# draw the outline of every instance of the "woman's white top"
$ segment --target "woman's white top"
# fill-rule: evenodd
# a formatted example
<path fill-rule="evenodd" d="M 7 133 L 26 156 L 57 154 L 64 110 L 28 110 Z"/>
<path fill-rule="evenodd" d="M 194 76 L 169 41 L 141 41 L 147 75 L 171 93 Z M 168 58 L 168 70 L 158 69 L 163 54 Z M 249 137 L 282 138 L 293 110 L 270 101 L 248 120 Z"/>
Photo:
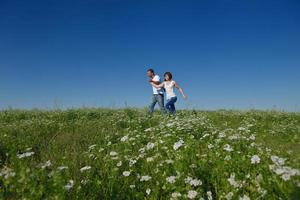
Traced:
<path fill-rule="evenodd" d="M 176 95 L 174 91 L 175 81 L 171 80 L 173 81 L 164 81 L 163 84 L 166 91 L 166 96 L 167 100 L 173 98 L 171 97 L 176 97 Z"/>

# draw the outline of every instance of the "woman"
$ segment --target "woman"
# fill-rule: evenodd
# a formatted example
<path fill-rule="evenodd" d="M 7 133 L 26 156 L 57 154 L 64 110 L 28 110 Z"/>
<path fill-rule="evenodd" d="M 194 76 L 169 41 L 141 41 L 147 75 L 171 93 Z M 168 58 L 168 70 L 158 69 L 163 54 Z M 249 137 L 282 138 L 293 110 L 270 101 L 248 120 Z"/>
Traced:
<path fill-rule="evenodd" d="M 172 75 L 170 72 L 166 72 L 164 75 L 165 81 L 160 84 L 156 84 L 152 82 L 151 81 L 151 85 L 157 88 L 164 88 L 166 92 L 167 102 L 165 107 L 169 113 L 174 114 L 176 113 L 175 104 L 176 100 L 177 102 L 177 97 L 175 93 L 174 92 L 174 87 L 176 87 L 183 97 L 185 99 L 187 98 L 183 91 L 179 86 L 173 79 L 172 81 Z"/>

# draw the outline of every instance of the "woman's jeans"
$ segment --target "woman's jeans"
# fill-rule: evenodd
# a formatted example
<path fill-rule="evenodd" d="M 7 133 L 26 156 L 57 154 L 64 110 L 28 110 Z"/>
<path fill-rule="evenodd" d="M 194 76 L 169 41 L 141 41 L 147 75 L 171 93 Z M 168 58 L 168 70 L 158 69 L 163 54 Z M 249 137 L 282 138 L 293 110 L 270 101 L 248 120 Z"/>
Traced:
<path fill-rule="evenodd" d="M 164 102 L 164 95 L 162 94 L 153 94 L 152 101 L 149 107 L 149 112 L 152 113 L 153 113 L 155 105 L 157 104 L 155 103 L 158 103 L 161 111 L 163 113 L 165 113 Z"/>
<path fill-rule="evenodd" d="M 169 99 L 168 98 L 166 105 L 166 109 L 167 109 L 169 113 L 174 114 L 176 114 L 175 103 L 177 101 L 177 97 L 173 97 Z"/>

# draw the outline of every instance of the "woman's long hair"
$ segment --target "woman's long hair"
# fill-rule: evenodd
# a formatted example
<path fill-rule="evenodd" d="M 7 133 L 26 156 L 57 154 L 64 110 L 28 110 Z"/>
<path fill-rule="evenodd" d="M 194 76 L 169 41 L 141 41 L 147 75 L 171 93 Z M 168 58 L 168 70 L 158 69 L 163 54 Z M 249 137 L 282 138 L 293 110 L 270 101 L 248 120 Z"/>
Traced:
<path fill-rule="evenodd" d="M 172 80 L 172 76 L 173 77 L 171 72 L 165 72 L 164 74 L 164 78 L 166 75 L 169 77 L 169 81 Z M 168 81 L 165 79 L 164 79 L 164 81 Z"/>

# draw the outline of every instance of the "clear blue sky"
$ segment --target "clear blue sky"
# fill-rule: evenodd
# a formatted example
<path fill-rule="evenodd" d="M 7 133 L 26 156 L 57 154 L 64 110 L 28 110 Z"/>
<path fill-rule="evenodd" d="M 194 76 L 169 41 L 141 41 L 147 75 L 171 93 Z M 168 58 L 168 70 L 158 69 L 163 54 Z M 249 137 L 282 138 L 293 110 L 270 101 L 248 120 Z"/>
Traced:
<path fill-rule="evenodd" d="M 173 72 L 174 78 L 188 94 L 189 100 L 185 101 L 180 98 L 177 105 L 183 108 L 217 109 L 222 108 L 230 109 L 271 108 L 275 105 L 279 108 L 291 111 L 300 111 L 300 0 L 240 0 L 160 1 L 142 1 L 108 0 L 104 1 L 76 0 L 42 0 L 32 1 L 0 0 L 0 109 L 9 107 L 18 108 L 40 108 L 94 106 L 128 106 L 142 107 L 148 105 L 151 97 L 151 88 L 147 83 L 145 65 L 150 65 L 161 75 L 166 71 Z"/>

